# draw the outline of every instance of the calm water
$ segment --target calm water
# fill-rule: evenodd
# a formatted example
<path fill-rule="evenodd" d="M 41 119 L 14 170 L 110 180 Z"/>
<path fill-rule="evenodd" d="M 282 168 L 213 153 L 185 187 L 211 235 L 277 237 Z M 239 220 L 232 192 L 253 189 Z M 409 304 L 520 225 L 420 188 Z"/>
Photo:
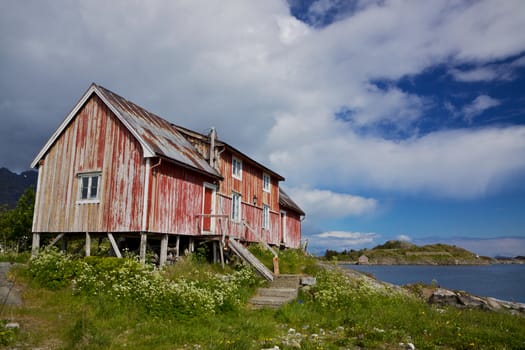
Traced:
<path fill-rule="evenodd" d="M 434 279 L 441 287 L 454 290 L 463 290 L 479 296 L 488 296 L 504 300 L 520 302 L 525 303 L 525 265 L 501 265 L 476 266 L 416 266 L 412 265 L 404 266 L 397 265 L 393 266 L 373 265 L 344 265 L 345 267 L 373 274 L 377 279 L 399 285 L 410 283 L 422 282 L 430 285 Z"/>

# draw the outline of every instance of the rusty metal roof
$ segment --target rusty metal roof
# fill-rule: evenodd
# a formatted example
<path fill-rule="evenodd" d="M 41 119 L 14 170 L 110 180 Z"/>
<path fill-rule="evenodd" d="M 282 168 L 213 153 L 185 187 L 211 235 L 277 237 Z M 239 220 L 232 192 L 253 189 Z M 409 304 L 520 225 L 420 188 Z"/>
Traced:
<path fill-rule="evenodd" d="M 279 189 L 279 204 L 283 207 L 290 209 L 304 216 L 306 214 L 305 213 L 291 198 L 280 186 Z"/>
<path fill-rule="evenodd" d="M 247 160 L 258 167 L 263 169 L 263 171 L 269 174 L 278 179 L 278 181 L 284 181 L 285 179 L 283 176 L 270 169 L 261 163 L 256 161 L 252 158 L 232 146 L 221 139 L 216 139 L 216 146 L 224 146 L 230 149 L 235 155 Z M 172 124 L 177 130 L 183 134 L 198 138 L 208 143 L 209 138 L 208 136 L 190 129 L 174 124 Z"/>
<path fill-rule="evenodd" d="M 146 110 L 132 102 L 99 85 L 94 84 L 99 92 L 105 97 L 106 101 L 111 104 L 134 130 L 139 137 L 144 141 L 157 156 L 161 156 L 198 170 L 215 176 L 220 177 L 217 171 L 208 164 L 208 163 L 193 146 L 171 123 L 160 117 Z"/>
<path fill-rule="evenodd" d="M 213 168 L 209 164 L 191 144 L 171 123 L 101 86 L 93 83 L 65 119 L 33 161 L 31 167 L 36 168 L 39 162 L 80 110 L 86 101 L 94 94 L 98 96 L 134 136 L 141 145 L 144 153 L 144 157 L 162 157 L 197 171 L 220 178 L 220 174 Z"/>

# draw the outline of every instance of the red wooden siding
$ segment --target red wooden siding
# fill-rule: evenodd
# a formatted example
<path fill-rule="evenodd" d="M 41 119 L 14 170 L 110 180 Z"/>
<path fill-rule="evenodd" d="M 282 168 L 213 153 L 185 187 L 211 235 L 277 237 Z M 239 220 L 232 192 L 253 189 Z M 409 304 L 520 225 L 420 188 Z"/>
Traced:
<path fill-rule="evenodd" d="M 168 162 L 162 162 L 160 166 L 154 169 L 154 174 L 152 175 L 151 196 L 149 215 L 148 231 L 152 232 L 189 235 L 201 235 L 198 225 L 201 219 L 197 215 L 202 214 L 203 206 L 203 183 L 211 180 L 200 174 Z"/>
<path fill-rule="evenodd" d="M 86 103 L 43 158 L 43 163 L 39 168 L 40 185 L 38 201 L 35 205 L 35 215 L 34 232 L 105 232 L 140 231 L 142 214 L 144 171 L 140 145 L 98 97 L 93 96 Z M 79 194 L 79 173 L 96 172 L 102 173 L 99 198 L 99 203 L 78 204 Z"/>
<path fill-rule="evenodd" d="M 263 191 L 263 169 L 254 165 L 248 160 L 238 155 L 235 156 L 242 160 L 242 179 L 232 178 L 232 153 L 227 150 L 222 153 L 219 163 L 219 172 L 223 175 L 224 179 L 221 183 L 219 193 L 220 191 L 221 202 L 218 212 L 231 216 L 231 199 L 232 191 L 240 193 L 242 201 L 241 211 L 241 215 L 254 230 L 259 233 L 260 237 L 268 243 L 273 244 L 279 244 L 279 213 L 278 180 L 271 176 L 270 192 Z M 230 235 L 252 242 L 257 242 L 260 240 L 254 234 L 240 224 L 232 222 L 230 226 Z M 270 229 L 263 229 L 262 225 L 263 207 L 264 203 L 270 207 Z M 256 198 L 256 204 L 254 204 L 254 195 Z"/>
<path fill-rule="evenodd" d="M 279 184 L 284 178 L 217 139 L 213 165 L 208 164 L 210 141 L 209 137 L 184 129 L 180 134 L 172 124 L 102 87 L 93 84 L 68 117 L 40 152 L 31 166 L 39 166 L 39 176 L 33 228 L 33 232 L 148 232 L 198 236 L 204 234 L 225 234 L 253 242 L 263 240 L 270 244 L 278 245 L 282 243 L 283 231 L 287 232 L 286 247 L 298 247 L 300 243 L 302 210 L 287 196 L 280 196 Z M 99 195 L 97 200 L 80 200 L 80 174 L 100 174 Z M 256 235 L 241 223 L 231 221 L 233 190 L 241 195 L 241 217 L 256 233 Z M 242 161 L 242 180 L 232 177 L 232 156 Z M 270 208 L 268 229 L 263 229 L 263 209 L 266 204 Z M 263 176 L 266 172 L 270 177 L 270 192 L 263 191 Z M 288 211 L 283 225 L 281 221 L 281 209 Z M 201 216 L 209 213 L 227 216 L 210 218 Z"/>
<path fill-rule="evenodd" d="M 301 217 L 296 213 L 289 211 L 286 212 L 286 217 L 284 221 L 285 238 L 285 246 L 292 248 L 299 248 L 301 241 Z M 281 231 L 281 235 L 283 234 Z"/>

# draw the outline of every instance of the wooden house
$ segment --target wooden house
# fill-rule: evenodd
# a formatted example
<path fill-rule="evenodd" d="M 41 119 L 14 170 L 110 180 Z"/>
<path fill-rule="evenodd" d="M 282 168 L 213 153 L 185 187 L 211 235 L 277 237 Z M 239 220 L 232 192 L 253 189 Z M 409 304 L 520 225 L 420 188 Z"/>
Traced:
<path fill-rule="evenodd" d="M 85 251 L 89 256 L 92 237 L 108 237 L 116 254 L 119 255 L 119 243 L 139 248 L 141 259 L 145 259 L 146 247 L 158 242 L 160 263 L 165 263 L 168 253 L 174 251 L 176 255 L 183 249 L 193 250 L 197 240 L 214 241 L 223 244 L 230 238 L 243 242 L 261 242 L 273 246 L 298 248 L 301 240 L 301 220 L 305 213 L 279 186 L 283 177 L 216 137 L 214 128 L 208 135 L 197 133 L 169 122 L 99 85 L 92 84 L 38 154 L 31 165 L 39 170 L 33 226 L 33 253 L 38 253 L 41 236 L 48 235 L 67 242 L 68 237 L 86 237 Z"/>

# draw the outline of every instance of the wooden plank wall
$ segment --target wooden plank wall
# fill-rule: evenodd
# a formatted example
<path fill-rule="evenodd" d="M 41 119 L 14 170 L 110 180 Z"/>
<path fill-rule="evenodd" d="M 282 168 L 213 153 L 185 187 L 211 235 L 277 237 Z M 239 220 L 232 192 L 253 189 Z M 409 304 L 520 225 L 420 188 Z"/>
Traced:
<path fill-rule="evenodd" d="M 151 198 L 148 231 L 153 232 L 189 235 L 200 235 L 197 224 L 200 219 L 195 216 L 201 214 L 203 209 L 204 182 L 210 182 L 213 180 L 195 172 L 173 164 L 163 161 L 158 168 L 153 169 L 152 183 L 151 188 Z"/>
<path fill-rule="evenodd" d="M 39 170 L 40 184 L 38 190 L 38 201 L 35 206 L 34 232 L 109 232 L 140 231 L 141 226 L 145 169 L 141 146 L 98 97 L 92 96 L 79 111 L 76 116 L 44 157 Z M 101 172 L 100 203 L 79 204 L 79 181 L 78 174 L 86 172 Z"/>

